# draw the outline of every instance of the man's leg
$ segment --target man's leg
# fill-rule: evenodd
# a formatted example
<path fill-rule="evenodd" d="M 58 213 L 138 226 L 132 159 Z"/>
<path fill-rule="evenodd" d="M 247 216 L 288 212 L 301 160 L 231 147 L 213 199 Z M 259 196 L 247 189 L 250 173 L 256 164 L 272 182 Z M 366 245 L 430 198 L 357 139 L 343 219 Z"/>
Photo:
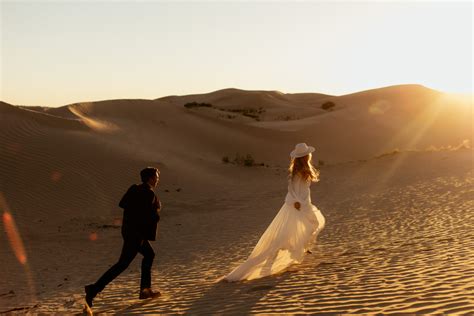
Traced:
<path fill-rule="evenodd" d="M 153 262 L 155 255 L 154 251 L 149 242 L 150 241 L 144 240 L 139 249 L 139 251 L 143 256 L 143 258 L 141 268 L 141 277 L 140 290 L 142 290 L 146 288 L 151 288 L 151 270 Z"/>
<path fill-rule="evenodd" d="M 133 260 L 137 254 L 140 248 L 141 240 L 125 239 L 123 245 L 121 254 L 119 259 L 117 263 L 107 270 L 99 279 L 95 284 L 90 285 L 86 286 L 86 300 L 89 306 L 92 306 L 92 299 L 99 293 L 113 280 L 125 270 Z"/>

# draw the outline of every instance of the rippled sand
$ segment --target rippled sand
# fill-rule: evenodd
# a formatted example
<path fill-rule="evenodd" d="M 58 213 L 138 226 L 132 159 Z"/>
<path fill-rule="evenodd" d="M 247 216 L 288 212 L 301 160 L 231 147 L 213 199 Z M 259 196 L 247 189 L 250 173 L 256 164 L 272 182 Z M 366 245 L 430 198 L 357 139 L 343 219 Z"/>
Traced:
<path fill-rule="evenodd" d="M 327 167 L 322 170 L 322 181 L 313 188 L 313 201 L 327 217 L 327 225 L 312 253 L 308 255 L 303 263 L 280 275 L 242 283 L 215 282 L 236 265 L 245 259 L 281 204 L 285 189 L 267 182 L 266 190 L 249 189 L 243 193 L 204 198 L 199 201 L 169 203 L 166 211 L 174 216 L 164 217 L 160 227 L 159 240 L 153 244 L 157 255 L 153 273 L 153 284 L 164 293 L 160 299 L 138 301 L 139 269 L 140 260 L 136 259 L 125 273 L 113 282 L 94 300 L 96 312 L 137 314 L 154 313 L 174 314 L 179 313 L 204 314 L 291 313 L 398 314 L 415 313 L 474 314 L 474 193 L 474 174 L 469 153 L 448 153 L 409 154 L 405 158 L 398 155 L 369 161 Z M 83 302 L 82 286 L 95 280 L 119 256 L 120 244 L 119 229 L 108 227 L 100 230 L 101 238 L 83 251 L 84 256 L 75 263 L 70 263 L 69 274 L 78 274 L 71 283 L 41 298 L 34 307 L 19 312 L 49 313 L 54 312 L 81 313 Z M 400 158 L 399 169 L 388 179 L 383 177 Z M 202 208 L 201 214 L 193 213 L 191 208 Z M 71 237 L 65 236 L 66 244 Z"/>

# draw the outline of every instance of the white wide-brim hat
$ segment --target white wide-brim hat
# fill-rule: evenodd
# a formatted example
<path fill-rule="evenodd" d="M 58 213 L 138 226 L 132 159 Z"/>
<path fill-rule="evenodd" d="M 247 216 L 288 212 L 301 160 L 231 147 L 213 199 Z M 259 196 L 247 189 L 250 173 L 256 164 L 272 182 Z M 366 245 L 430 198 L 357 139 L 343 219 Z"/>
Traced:
<path fill-rule="evenodd" d="M 290 157 L 292 158 L 296 158 L 303 157 L 315 151 L 315 148 L 311 146 L 307 146 L 307 144 L 305 143 L 298 143 L 297 145 L 296 143 L 295 149 L 290 153 Z"/>

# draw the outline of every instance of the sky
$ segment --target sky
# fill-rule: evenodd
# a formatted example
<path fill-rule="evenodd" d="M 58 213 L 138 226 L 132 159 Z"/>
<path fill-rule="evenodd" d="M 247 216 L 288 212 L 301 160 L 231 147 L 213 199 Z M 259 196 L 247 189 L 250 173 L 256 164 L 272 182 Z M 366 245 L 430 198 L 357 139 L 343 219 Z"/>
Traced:
<path fill-rule="evenodd" d="M 473 93 L 473 45 L 472 28 L 473 2 L 383 1 L 373 2 L 351 1 L 279 1 L 190 2 L 138 1 L 14 1 L 0 0 L 0 100 L 17 105 L 63 106 L 71 103 L 112 99 L 153 99 L 165 96 L 204 93 L 231 87 L 249 90 L 276 90 L 287 93 L 312 92 L 339 95 L 391 85 L 415 83 L 445 92 Z"/>

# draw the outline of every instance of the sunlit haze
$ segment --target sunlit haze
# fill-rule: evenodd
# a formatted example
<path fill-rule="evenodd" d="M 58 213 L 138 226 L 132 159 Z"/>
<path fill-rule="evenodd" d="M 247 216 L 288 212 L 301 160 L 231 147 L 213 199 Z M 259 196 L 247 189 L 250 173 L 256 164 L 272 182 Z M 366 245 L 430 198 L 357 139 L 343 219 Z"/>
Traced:
<path fill-rule="evenodd" d="M 128 98 L 153 99 L 167 95 L 201 93 L 232 87 L 253 90 L 278 90 L 284 92 L 316 92 L 338 95 L 396 84 L 415 83 L 445 92 L 473 93 L 472 70 L 472 2 L 311 2 L 232 2 L 115 2 L 69 1 L 55 2 L 1 1 L 1 73 L 0 100 L 18 105 L 60 106 L 76 102 Z"/>

